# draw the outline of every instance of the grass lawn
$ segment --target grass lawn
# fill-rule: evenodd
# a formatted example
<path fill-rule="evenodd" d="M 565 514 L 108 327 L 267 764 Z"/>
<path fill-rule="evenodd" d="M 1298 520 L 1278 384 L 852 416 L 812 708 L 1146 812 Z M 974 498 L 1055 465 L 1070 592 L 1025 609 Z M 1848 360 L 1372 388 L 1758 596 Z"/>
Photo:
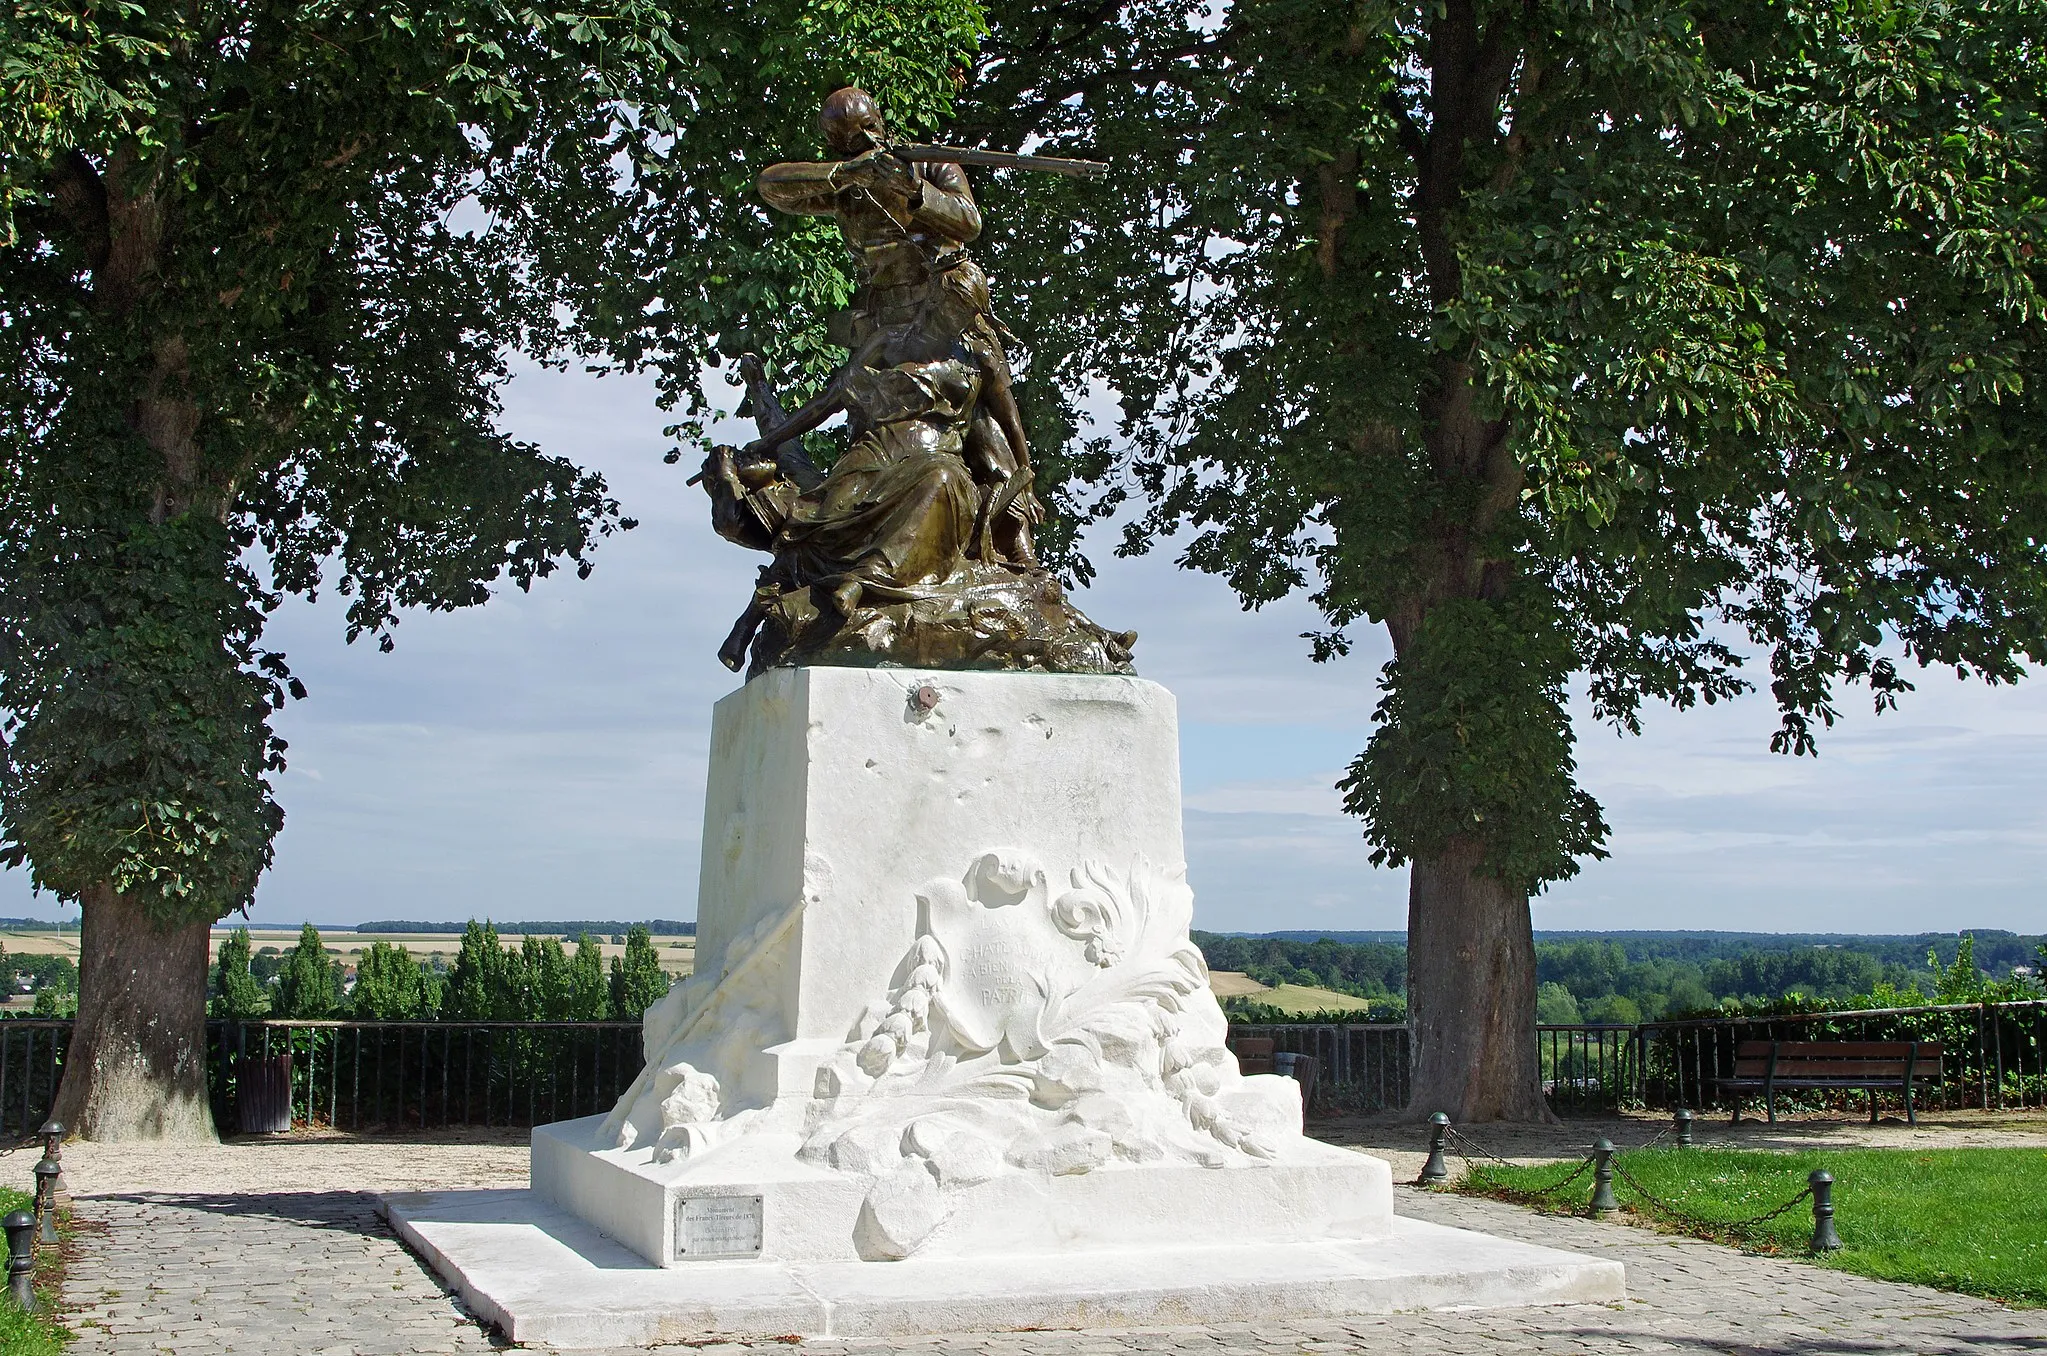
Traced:
<path fill-rule="evenodd" d="M 20 1312 L 0 1297 L 0 1356 L 58 1356 L 70 1334 L 43 1315 L 31 1317 Z M 52 1291 L 44 1289 L 56 1260 L 53 1252 L 46 1248 L 41 1252 L 37 1278 L 39 1299 L 46 1310 L 54 1297 Z M 32 1196 L 26 1192 L 0 1189 L 0 1215 L 32 1207 Z M 4 1260 L 4 1242 L 0 1242 L 0 1260 Z M 4 1285 L 4 1276 L 0 1276 L 0 1285 Z"/>
<path fill-rule="evenodd" d="M 1623 1154 L 1616 1161 L 1652 1195 L 1704 1221 L 1738 1222 L 1769 1210 L 1801 1191 L 1811 1170 L 1823 1168 L 1835 1176 L 1836 1224 L 1844 1248 L 1814 1260 L 1870 1277 L 1921 1284 L 2026 1305 L 2047 1305 L 2047 1150 L 2013 1148 L 1873 1149 L 1788 1153 L 1709 1149 L 1658 1148 Z M 1807 1202 L 1754 1229 L 1735 1231 L 1679 1219 L 1650 1203 L 1617 1174 L 1614 1189 L 1624 1208 L 1661 1225 L 1763 1251 L 1808 1257 L 1812 1218 Z M 1466 1174 L 1457 1188 L 1479 1194 L 1514 1195 L 1543 1187 L 1561 1178 L 1564 1167 L 1510 1168 L 1489 1165 Z M 1571 1209 L 1583 1212 L 1592 1189 L 1589 1171 L 1564 1193 Z"/>

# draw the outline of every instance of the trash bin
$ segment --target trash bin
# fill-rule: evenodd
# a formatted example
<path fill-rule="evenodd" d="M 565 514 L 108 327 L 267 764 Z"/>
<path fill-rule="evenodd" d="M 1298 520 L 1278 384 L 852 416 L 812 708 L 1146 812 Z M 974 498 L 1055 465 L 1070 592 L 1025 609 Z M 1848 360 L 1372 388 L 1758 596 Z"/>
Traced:
<path fill-rule="evenodd" d="M 292 1128 L 292 1056 L 287 1052 L 269 1056 L 245 1056 L 238 1060 L 236 1093 L 238 1129 L 243 1133 L 285 1133 Z"/>
<path fill-rule="evenodd" d="M 1273 1056 L 1274 1072 L 1293 1079 L 1301 1084 L 1301 1094 L 1304 1109 L 1312 1099 L 1319 1067 L 1319 1060 L 1312 1056 L 1280 1051 Z"/>

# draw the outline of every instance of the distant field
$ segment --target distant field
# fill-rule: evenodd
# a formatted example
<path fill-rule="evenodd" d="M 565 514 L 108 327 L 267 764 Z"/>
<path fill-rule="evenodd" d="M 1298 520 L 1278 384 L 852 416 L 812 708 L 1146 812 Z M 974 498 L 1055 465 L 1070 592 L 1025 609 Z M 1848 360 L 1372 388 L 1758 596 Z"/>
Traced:
<path fill-rule="evenodd" d="M 0 944 L 9 954 L 52 955 L 65 956 L 76 962 L 80 951 L 80 934 L 76 931 L 10 931 L 0 931 Z"/>
<path fill-rule="evenodd" d="M 1211 988 L 1219 999 L 1264 994 L 1272 992 L 1270 987 L 1238 972 L 1212 971 L 1210 975 Z"/>
<path fill-rule="evenodd" d="M 1367 1007 L 1368 1001 L 1318 987 L 1289 984 L 1274 987 L 1265 985 L 1240 972 L 1215 971 L 1210 974 L 1211 986 L 1218 998 L 1245 997 L 1278 1008 L 1292 1015 L 1306 1015 L 1321 1011 L 1356 1011 Z"/>
<path fill-rule="evenodd" d="M 417 959 L 428 960 L 437 955 L 450 963 L 460 948 L 461 936 L 452 934 L 368 934 L 322 931 L 322 942 L 351 966 L 373 940 L 401 945 Z M 64 956 L 76 962 L 79 955 L 79 932 L 71 931 L 0 931 L 0 946 L 13 955 L 51 954 Z M 676 975 L 688 975 L 694 968 L 694 936 L 658 935 L 653 938 L 664 969 Z M 297 943 L 299 929 L 250 927 L 251 949 L 273 946 L 283 952 Z M 606 961 L 623 953 L 624 949 L 605 936 L 597 938 Z M 209 954 L 214 956 L 230 930 L 225 924 L 212 930 Z M 520 944 L 523 934 L 500 929 L 500 942 L 513 948 Z"/>
<path fill-rule="evenodd" d="M 1257 995 L 1257 1001 L 1275 1006 L 1292 1015 L 1307 1015 L 1322 1011 L 1355 1012 L 1368 1007 L 1368 1000 L 1316 987 L 1286 984 Z"/>
<path fill-rule="evenodd" d="M 460 950 L 461 936 L 452 933 L 413 934 L 334 932 L 321 932 L 322 943 L 352 966 L 371 942 L 383 942 L 404 947 L 415 959 L 425 961 L 437 957 L 450 964 Z M 688 975 L 694 968 L 694 937 L 657 934 L 653 940 L 664 970 L 676 975 Z M 297 929 L 250 927 L 250 944 L 253 951 L 269 945 L 285 951 L 296 945 L 300 933 Z M 608 936 L 597 937 L 602 954 L 607 960 L 623 954 L 624 946 L 611 943 Z M 508 947 L 518 947 L 524 934 L 499 929 L 500 943 Z M 224 926 L 213 929 L 210 946 L 214 956 L 230 929 Z M 0 940 L 11 947 L 13 943 L 0 934 Z"/>

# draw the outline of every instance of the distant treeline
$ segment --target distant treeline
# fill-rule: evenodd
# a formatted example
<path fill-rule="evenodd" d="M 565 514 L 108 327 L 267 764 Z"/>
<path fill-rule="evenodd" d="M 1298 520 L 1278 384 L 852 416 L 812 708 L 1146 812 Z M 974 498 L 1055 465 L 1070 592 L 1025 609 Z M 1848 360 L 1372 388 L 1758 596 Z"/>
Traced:
<path fill-rule="evenodd" d="M 1985 928 L 1940 933 L 1892 934 L 1773 933 L 1665 930 L 1647 931 L 1536 930 L 1536 942 L 1599 941 L 1619 944 L 1631 961 L 1686 960 L 1702 963 L 1714 959 L 1737 959 L 1755 952 L 1798 951 L 1825 948 L 1858 951 L 1887 963 L 1922 966 L 1930 950 L 1938 954 L 1943 964 L 1953 963 L 1961 938 L 1973 937 L 1976 963 L 1993 976 L 2007 974 L 2012 967 L 2037 965 L 2037 949 L 2047 938 Z M 1258 934 L 1201 934 L 1230 940 L 1383 945 L 1405 950 L 1405 931 L 1329 931 L 1295 930 Z"/>
<path fill-rule="evenodd" d="M 1389 934 L 1401 940 L 1393 945 L 1382 941 L 1348 942 L 1327 934 L 1308 941 L 1286 933 L 1257 936 L 1225 935 L 1195 930 L 1191 935 L 1212 970 L 1240 972 L 1272 987 L 1290 983 L 1322 988 L 1364 999 L 1386 998 L 1405 991 L 1406 953 L 1402 934 Z"/>
<path fill-rule="evenodd" d="M 414 958 L 403 946 L 379 939 L 362 950 L 352 975 L 310 922 L 303 926 L 298 944 L 286 951 L 269 945 L 253 951 L 248 928 L 234 928 L 222 943 L 208 985 L 208 1013 L 220 1018 L 320 1019 L 338 1017 L 383 1021 L 556 1021 L 635 1020 L 670 987 L 646 924 L 624 924 L 624 953 L 604 962 L 594 926 L 581 930 L 572 949 L 553 936 L 528 931 L 517 947 L 506 947 L 492 923 L 469 921 L 461 930 L 463 940 L 452 964 Z"/>
<path fill-rule="evenodd" d="M 8 993 L 33 993 L 34 1005 L 31 1014 L 34 1018 L 75 1016 L 79 975 L 76 965 L 66 956 L 32 953 L 9 953 L 0 946 L 0 976 L 6 977 Z M 7 1015 L 21 1015 L 18 1010 L 10 1010 Z"/>
<path fill-rule="evenodd" d="M 641 928 L 653 935 L 696 935 L 697 923 L 692 920 L 652 919 L 633 921 L 599 920 L 581 920 L 507 921 L 505 931 L 529 934 L 558 934 L 575 939 L 586 933 L 602 936 L 624 935 L 634 928 Z M 360 924 L 353 930 L 360 934 L 376 934 L 461 935 L 470 926 L 469 922 L 432 922 L 397 920 L 379 920 Z"/>
<path fill-rule="evenodd" d="M 1687 1014 L 1817 1003 L 1862 1007 L 2047 997 L 2039 976 L 2047 961 L 2047 938 L 1985 929 L 1972 935 L 1923 934 L 1916 937 L 1654 932 L 1537 934 L 1538 1016 L 1547 1023 L 1633 1023 Z M 1357 1007 L 1388 1015 L 1402 1011 L 1406 963 L 1404 936 L 1398 933 L 1280 933 L 1252 936 L 1195 932 L 1194 938 L 1213 970 L 1237 971 L 1270 986 L 1294 984 L 1326 989 L 1361 1000 Z"/>

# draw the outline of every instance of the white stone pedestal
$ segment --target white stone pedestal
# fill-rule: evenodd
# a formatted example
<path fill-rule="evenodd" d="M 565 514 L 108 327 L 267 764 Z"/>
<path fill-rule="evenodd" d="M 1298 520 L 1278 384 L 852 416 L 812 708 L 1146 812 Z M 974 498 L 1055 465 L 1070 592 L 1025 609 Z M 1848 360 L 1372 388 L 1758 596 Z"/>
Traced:
<path fill-rule="evenodd" d="M 1293 1081 L 1240 1074 L 1188 923 L 1174 702 L 1159 685 L 1124 677 L 813 668 L 769 671 L 717 704 L 702 856 L 697 972 L 646 1015 L 647 1068 L 611 1114 L 536 1129 L 529 1192 L 393 1200 L 393 1224 L 514 1340 L 587 1345 L 703 1334 L 873 1334 L 1381 1310 L 1428 1305 L 1618 1299 L 1618 1266 L 1395 1220 L 1387 1164 L 1305 1139 Z"/>

